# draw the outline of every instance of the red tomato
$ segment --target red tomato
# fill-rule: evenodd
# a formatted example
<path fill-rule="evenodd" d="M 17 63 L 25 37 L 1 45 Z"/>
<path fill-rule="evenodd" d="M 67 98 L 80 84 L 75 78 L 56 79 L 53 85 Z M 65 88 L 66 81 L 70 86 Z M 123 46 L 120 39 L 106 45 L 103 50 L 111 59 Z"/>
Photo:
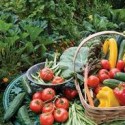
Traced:
<path fill-rule="evenodd" d="M 114 77 L 117 72 L 120 72 L 120 70 L 116 68 L 114 68 L 110 70 L 109 73 L 110 78 L 114 78 Z"/>
<path fill-rule="evenodd" d="M 68 114 L 67 110 L 62 108 L 59 108 L 55 110 L 54 113 L 54 117 L 55 121 L 60 122 L 60 123 L 65 122 L 68 118 Z"/>
<path fill-rule="evenodd" d="M 51 88 L 45 88 L 42 92 L 42 99 L 43 101 L 52 100 L 55 96 L 55 90 Z"/>
<path fill-rule="evenodd" d="M 59 76 L 55 76 L 52 81 L 52 84 L 59 84 L 64 82 L 64 79 L 63 78 Z"/>
<path fill-rule="evenodd" d="M 35 93 L 34 93 L 32 98 L 35 99 L 41 99 L 42 101 L 42 91 L 40 91 Z"/>
<path fill-rule="evenodd" d="M 63 91 L 64 94 L 67 99 L 71 100 L 75 98 L 78 94 L 77 90 L 75 89 L 69 88 L 65 88 Z"/>
<path fill-rule="evenodd" d="M 98 77 L 93 75 L 92 75 L 90 76 L 89 76 L 87 84 L 90 86 L 88 87 L 93 87 L 94 88 L 98 86 L 100 82 Z"/>
<path fill-rule="evenodd" d="M 53 125 L 54 121 L 54 117 L 53 117 L 52 113 L 44 113 L 40 115 L 40 125 Z"/>
<path fill-rule="evenodd" d="M 54 108 L 54 104 L 51 102 L 49 103 L 47 103 L 43 106 L 42 111 L 44 113 L 49 112 L 53 112 L 55 107 Z"/>
<path fill-rule="evenodd" d="M 68 110 L 69 106 L 69 101 L 65 98 L 58 98 L 55 103 L 55 106 L 58 108 L 63 108 L 67 110 Z"/>
<path fill-rule="evenodd" d="M 35 99 L 31 101 L 30 104 L 30 108 L 33 112 L 38 113 L 42 111 L 43 103 L 43 101 L 39 99 Z"/>
<path fill-rule="evenodd" d="M 109 74 L 108 70 L 104 69 L 102 69 L 98 71 L 100 72 L 98 73 L 99 75 L 104 74 L 110 75 Z"/>
<path fill-rule="evenodd" d="M 101 82 L 102 82 L 106 79 L 109 79 L 110 78 L 109 75 L 108 75 L 104 73 L 102 74 L 101 74 L 98 76 Z"/>
<path fill-rule="evenodd" d="M 49 81 L 53 79 L 54 75 L 53 71 L 49 68 L 46 67 L 41 70 L 40 71 L 40 78 L 44 80 L 45 81 Z"/>
<path fill-rule="evenodd" d="M 118 60 L 116 67 L 118 69 L 121 71 L 124 69 L 125 65 L 124 61 L 122 60 Z"/>
<path fill-rule="evenodd" d="M 98 92 L 103 88 L 99 85 L 94 89 L 94 93 L 97 94 L 98 94 Z"/>
<path fill-rule="evenodd" d="M 102 60 L 101 61 L 101 65 L 103 69 L 105 69 L 109 70 L 110 68 L 110 64 L 108 60 L 104 59 Z"/>

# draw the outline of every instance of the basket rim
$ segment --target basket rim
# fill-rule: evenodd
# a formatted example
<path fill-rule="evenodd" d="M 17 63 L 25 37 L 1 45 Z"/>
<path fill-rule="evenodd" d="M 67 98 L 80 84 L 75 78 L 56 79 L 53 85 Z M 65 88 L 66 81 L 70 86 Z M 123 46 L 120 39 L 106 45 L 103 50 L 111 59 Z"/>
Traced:
<path fill-rule="evenodd" d="M 89 105 L 89 104 L 85 102 L 86 104 L 86 108 L 88 108 L 94 110 L 99 110 L 97 111 L 104 110 L 102 111 L 107 110 L 113 110 L 111 111 L 116 110 L 120 110 L 125 109 L 125 106 L 121 106 L 113 107 L 101 107 L 103 108 L 99 107 L 93 107 Z"/>

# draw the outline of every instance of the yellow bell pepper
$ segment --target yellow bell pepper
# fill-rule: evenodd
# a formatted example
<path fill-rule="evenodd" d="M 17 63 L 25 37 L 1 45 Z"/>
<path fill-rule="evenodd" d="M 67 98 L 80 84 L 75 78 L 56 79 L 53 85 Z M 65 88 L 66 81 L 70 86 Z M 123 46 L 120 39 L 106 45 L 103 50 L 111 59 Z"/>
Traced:
<path fill-rule="evenodd" d="M 102 87 L 102 88 L 96 96 L 100 103 L 98 107 L 112 107 L 119 106 L 120 105 L 117 99 L 114 94 L 113 90 L 110 88 L 106 86 Z"/>
<path fill-rule="evenodd" d="M 110 64 L 110 68 L 115 68 L 117 60 L 118 53 L 118 49 L 116 40 L 113 38 L 109 38 L 111 39 L 106 40 L 103 45 L 103 53 L 106 55 L 108 52 L 109 49 L 109 59 L 108 59 Z"/>

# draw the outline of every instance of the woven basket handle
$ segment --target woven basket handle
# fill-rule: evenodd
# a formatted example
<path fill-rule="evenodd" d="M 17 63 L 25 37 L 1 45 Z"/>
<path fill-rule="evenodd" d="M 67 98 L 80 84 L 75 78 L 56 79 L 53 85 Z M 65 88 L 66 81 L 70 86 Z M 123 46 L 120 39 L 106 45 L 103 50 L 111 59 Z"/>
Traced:
<path fill-rule="evenodd" d="M 125 35 L 122 33 L 121 33 L 114 31 L 103 31 L 101 32 L 100 32 L 93 34 L 82 40 L 77 49 L 74 56 L 73 63 L 74 73 L 76 73 L 75 67 L 75 63 L 77 55 L 82 46 L 86 43 L 88 43 L 86 42 L 93 38 L 97 36 L 109 34 L 115 34 L 120 35 L 124 37 L 125 37 Z M 79 94 L 80 99 L 83 106 L 86 107 L 87 105 L 87 104 L 84 100 L 83 102 L 84 98 L 82 95 L 82 94 L 79 84 L 77 80 L 77 78 L 75 78 L 75 85 L 77 90 Z"/>

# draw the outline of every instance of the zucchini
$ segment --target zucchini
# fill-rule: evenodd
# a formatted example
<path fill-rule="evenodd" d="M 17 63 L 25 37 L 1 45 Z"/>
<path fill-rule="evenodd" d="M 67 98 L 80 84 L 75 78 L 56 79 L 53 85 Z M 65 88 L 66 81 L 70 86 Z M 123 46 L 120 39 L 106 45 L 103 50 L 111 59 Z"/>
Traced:
<path fill-rule="evenodd" d="M 125 52 L 125 40 L 123 40 L 120 45 L 118 57 L 118 60 L 123 60 L 123 56 Z"/>
<path fill-rule="evenodd" d="M 124 82 L 125 82 L 125 73 L 121 72 L 119 72 L 115 74 L 114 78 L 118 80 L 120 80 Z"/>
<path fill-rule="evenodd" d="M 116 38 L 118 49 L 119 50 L 121 42 L 123 41 L 124 37 L 120 35 L 119 35 L 117 36 L 116 37 Z"/>
<path fill-rule="evenodd" d="M 34 125 L 33 122 L 32 120 L 31 122 L 29 115 L 28 116 L 28 111 L 25 105 L 23 105 L 18 111 L 17 115 L 20 123 L 22 124 L 20 125 Z"/>
<path fill-rule="evenodd" d="M 123 81 L 118 80 L 114 79 L 107 79 L 103 81 L 103 83 L 106 87 L 107 86 L 111 88 L 114 88 L 118 86 L 119 84 L 123 82 Z"/>
<path fill-rule="evenodd" d="M 22 80 L 22 85 L 24 89 L 27 94 L 31 95 L 32 93 L 31 86 L 30 88 L 29 82 L 26 77 L 23 77 Z"/>
<path fill-rule="evenodd" d="M 10 105 L 6 111 L 4 115 L 4 122 L 6 122 L 10 120 L 17 111 L 21 105 L 23 101 L 25 96 L 25 92 L 21 92 L 23 93 L 18 94 L 10 104 Z"/>

